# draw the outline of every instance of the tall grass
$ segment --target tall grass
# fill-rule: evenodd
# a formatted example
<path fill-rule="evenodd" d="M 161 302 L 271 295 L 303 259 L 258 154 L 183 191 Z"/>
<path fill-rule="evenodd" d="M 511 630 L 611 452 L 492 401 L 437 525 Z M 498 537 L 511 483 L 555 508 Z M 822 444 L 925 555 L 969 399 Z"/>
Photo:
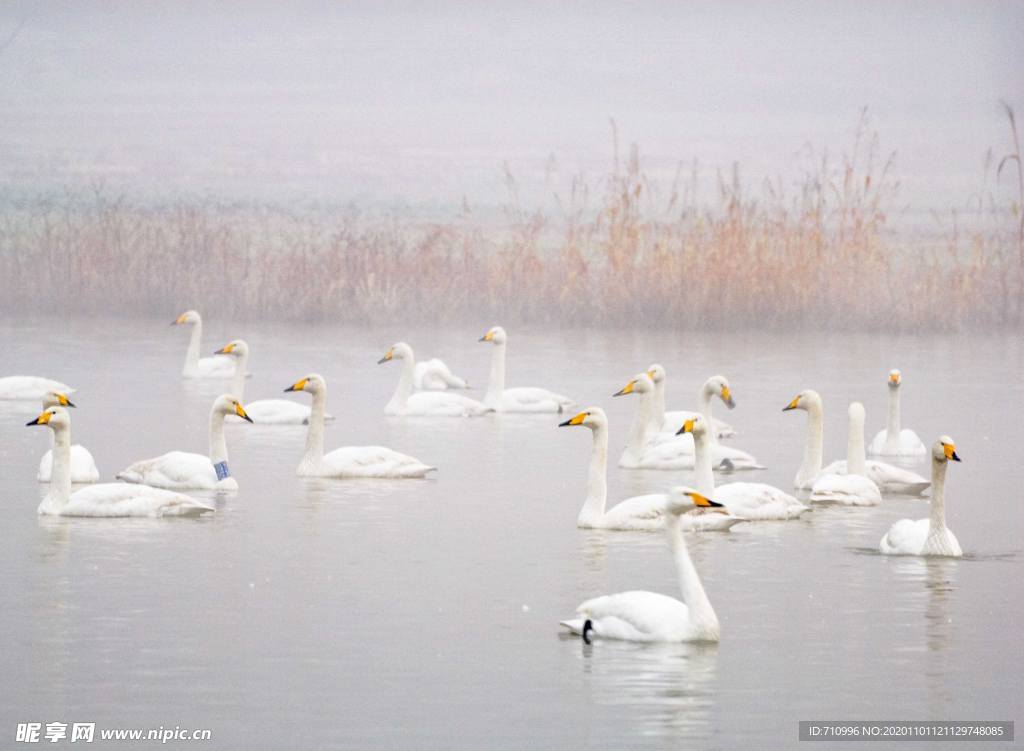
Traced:
<path fill-rule="evenodd" d="M 645 175 L 635 146 L 595 191 L 577 180 L 568 195 L 556 195 L 557 216 L 521 208 L 512 174 L 503 227 L 495 229 L 476 222 L 467 207 L 458 221 L 437 224 L 365 217 L 353 211 L 332 215 L 266 206 L 181 202 L 153 207 L 99 191 L 0 202 L 0 310 L 7 314 L 41 309 L 65 313 L 169 314 L 190 306 L 218 316 L 349 322 L 525 322 L 617 326 L 655 325 L 686 329 L 829 327 L 840 329 L 939 329 L 988 326 L 1019 327 L 1024 321 L 1024 189 L 1015 119 L 1007 107 L 1015 150 L 1000 161 L 995 179 L 1016 166 L 1020 199 L 1003 206 L 989 192 L 977 196 L 973 229 L 964 229 L 959 211 L 937 218 L 923 243 L 915 232 L 894 232 L 890 219 L 900 186 L 893 176 L 893 157 L 880 151 L 877 135 L 862 127 L 849 153 L 836 162 L 808 152 L 806 174 L 795 190 L 773 181 L 752 191 L 737 169 L 719 176 L 713 201 L 699 200 L 696 170 L 680 170 L 671 185 L 654 185 Z"/>

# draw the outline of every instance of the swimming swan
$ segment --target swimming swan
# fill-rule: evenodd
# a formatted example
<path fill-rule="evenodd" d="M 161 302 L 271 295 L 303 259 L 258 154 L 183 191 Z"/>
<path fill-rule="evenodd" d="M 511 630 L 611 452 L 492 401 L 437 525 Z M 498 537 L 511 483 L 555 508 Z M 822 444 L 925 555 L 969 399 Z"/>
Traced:
<path fill-rule="evenodd" d="M 701 413 L 687 410 L 676 410 L 665 412 L 666 372 L 662 365 L 655 363 L 648 366 L 647 373 L 654 383 L 654 395 L 651 413 L 651 441 L 671 440 L 677 435 L 679 427 L 687 420 Z M 736 433 L 732 426 L 719 419 L 715 419 L 714 423 L 718 438 L 734 437 Z"/>
<path fill-rule="evenodd" d="M 262 399 L 245 404 L 245 411 L 256 425 L 300 425 L 308 424 L 311 412 L 310 407 L 285 399 Z M 232 394 L 240 401 L 244 400 L 245 387 L 247 378 L 250 350 L 246 340 L 235 339 L 214 353 L 220 355 L 227 355 L 234 358 L 236 362 L 235 372 L 233 376 Z M 233 422 L 238 421 L 237 416 L 230 416 Z M 325 415 L 325 419 L 332 420 L 333 416 Z"/>
<path fill-rule="evenodd" d="M 174 326 L 188 324 L 192 326 L 192 330 L 182 373 L 183 378 L 228 378 L 233 376 L 235 372 L 235 365 L 231 358 L 220 356 L 204 358 L 199 358 L 202 332 L 202 320 L 200 314 L 194 310 L 189 310 L 177 317 L 170 325 Z"/>
<path fill-rule="evenodd" d="M 70 475 L 72 483 L 92 483 L 99 481 L 99 473 L 92 455 L 86 448 L 78 444 L 70 446 Z M 51 391 L 46 394 L 42 400 L 42 407 L 44 411 L 51 407 L 57 406 L 74 408 L 76 406 L 68 397 L 66 393 Z M 53 453 L 52 448 L 41 459 L 37 475 L 37 482 L 51 482 Z M 54 439 L 56 434 L 51 434 Z"/>
<path fill-rule="evenodd" d="M 815 390 L 805 390 L 796 396 L 782 411 L 789 411 L 799 409 L 808 412 L 808 421 L 803 460 L 794 480 L 794 485 L 797 489 L 811 490 L 817 477 L 822 474 L 847 474 L 847 460 L 833 462 L 822 470 L 823 436 L 823 407 L 820 395 Z M 878 486 L 880 491 L 915 495 L 923 493 L 930 484 L 926 479 L 910 471 L 877 461 L 866 461 L 867 476 Z"/>
<path fill-rule="evenodd" d="M 608 422 L 605 412 L 600 407 L 591 407 L 562 423 L 558 427 L 581 426 L 589 428 L 593 435 L 593 446 L 588 472 L 587 496 L 577 519 L 577 527 L 618 530 L 661 530 L 665 528 L 667 494 L 663 493 L 643 495 L 629 498 L 618 503 L 610 510 L 606 510 L 607 488 Z M 703 507 L 699 504 L 691 512 L 682 514 L 681 521 L 684 530 L 726 530 L 743 520 L 724 513 L 722 509 Z"/>
<path fill-rule="evenodd" d="M 902 379 L 901 372 L 897 369 L 892 369 L 888 376 L 889 398 L 887 428 L 877 433 L 871 442 L 868 451 L 874 455 L 912 457 L 923 456 L 927 454 L 927 448 L 913 430 L 907 429 L 901 429 L 900 390 Z"/>
<path fill-rule="evenodd" d="M 384 410 L 386 415 L 399 416 L 429 416 L 464 417 L 479 416 L 496 410 L 481 402 L 456 394 L 433 391 L 413 392 L 416 364 L 412 347 L 402 341 L 393 345 L 377 363 L 381 364 L 396 360 L 401 361 L 402 368 L 398 384 L 394 393 Z"/>
<path fill-rule="evenodd" d="M 0 378 L 0 400 L 43 400 L 49 392 L 58 392 L 66 394 L 73 393 L 76 389 L 57 381 L 45 378 L 33 376 L 9 376 Z"/>
<path fill-rule="evenodd" d="M 468 384 L 464 379 L 454 374 L 443 361 L 437 358 L 433 358 L 423 361 L 416 362 L 414 373 L 414 385 L 417 390 L 431 390 L 468 389 Z"/>
<path fill-rule="evenodd" d="M 483 402 L 499 412 L 542 413 L 560 413 L 569 409 L 575 404 L 573 400 L 543 388 L 529 387 L 505 388 L 506 353 L 507 335 L 504 329 L 500 326 L 491 328 L 479 341 L 493 344 L 490 374 L 487 390 Z"/>
<path fill-rule="evenodd" d="M 699 415 L 685 421 L 679 433 L 692 435 L 695 446 L 695 482 L 700 493 L 707 497 L 713 497 L 734 516 L 749 521 L 796 519 L 810 508 L 790 495 L 768 484 L 744 482 L 729 483 L 716 487 L 712 467 L 710 436 L 707 419 Z"/>
<path fill-rule="evenodd" d="M 720 637 L 719 621 L 710 603 L 688 552 L 681 526 L 683 516 L 696 507 L 717 507 L 721 506 L 693 489 L 682 487 L 670 490 L 666 507 L 666 526 L 679 579 L 682 601 L 661 594 L 644 591 L 631 591 L 589 599 L 579 605 L 576 612 L 581 617 L 560 622 L 573 633 L 581 635 L 585 642 L 590 643 L 592 637 L 643 642 L 677 642 L 700 641 L 717 642 Z"/>
<path fill-rule="evenodd" d="M 895 522 L 880 542 L 879 548 L 881 553 L 889 555 L 908 555 L 962 557 L 962 550 L 953 532 L 946 527 L 944 486 L 948 461 L 960 462 L 953 439 L 943 436 L 933 444 L 931 481 L 932 489 L 930 519 L 914 521 L 906 519 Z"/>
<path fill-rule="evenodd" d="M 868 478 L 864 446 L 864 432 L 865 410 L 860 402 L 852 402 L 848 408 L 849 426 L 847 453 L 847 474 L 821 474 L 815 479 L 810 496 L 810 501 L 829 502 L 847 505 L 867 506 L 879 504 L 882 500 L 880 491 L 875 482 Z"/>
<path fill-rule="evenodd" d="M 240 402 L 234 396 L 226 394 L 215 399 L 209 418 L 209 455 L 178 451 L 172 451 L 155 458 L 136 462 L 117 474 L 117 478 L 129 482 L 170 489 L 238 490 L 238 484 L 230 472 L 224 430 L 225 415 L 234 414 L 247 421 L 253 422 Z"/>
<path fill-rule="evenodd" d="M 307 436 L 305 452 L 297 470 L 299 476 L 346 478 L 423 478 L 427 473 L 436 470 L 414 458 L 381 446 L 343 447 L 324 455 L 324 420 L 327 392 L 325 379 L 317 374 L 311 374 L 285 389 L 286 393 L 304 391 L 312 394 L 312 411 Z"/>
<path fill-rule="evenodd" d="M 111 483 L 91 485 L 71 493 L 70 454 L 70 415 L 64 407 L 50 407 L 26 425 L 45 425 L 54 432 L 54 458 L 53 475 L 48 492 L 38 507 L 38 514 L 78 517 L 149 517 L 194 515 L 215 511 L 212 507 L 186 495 L 145 486 Z"/>

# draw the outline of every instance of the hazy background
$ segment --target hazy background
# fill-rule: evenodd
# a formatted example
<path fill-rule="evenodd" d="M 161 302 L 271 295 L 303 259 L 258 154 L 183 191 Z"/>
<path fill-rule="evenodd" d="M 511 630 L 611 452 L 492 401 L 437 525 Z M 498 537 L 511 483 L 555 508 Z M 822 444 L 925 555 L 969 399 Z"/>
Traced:
<path fill-rule="evenodd" d="M 679 162 L 699 161 L 708 177 L 737 161 L 753 185 L 765 177 L 792 178 L 806 145 L 836 153 L 850 147 L 861 109 L 866 106 L 886 152 L 896 150 L 902 202 L 916 210 L 962 205 L 981 183 L 985 150 L 1009 151 L 1008 128 L 998 100 L 1019 104 L 1024 81 L 1024 4 L 1017 2 L 639 3 L 367 3 L 31 2 L 0 3 L 0 182 L 15 193 L 96 183 L 150 197 L 194 195 L 394 206 L 446 213 L 466 202 L 480 208 L 505 201 L 504 161 L 516 176 L 524 204 L 542 204 L 577 175 L 595 179 L 609 171 L 613 150 L 609 117 L 618 123 L 621 144 L 640 143 L 647 175 L 670 177 Z M 1014 187 L 1004 174 L 1001 191 Z"/>

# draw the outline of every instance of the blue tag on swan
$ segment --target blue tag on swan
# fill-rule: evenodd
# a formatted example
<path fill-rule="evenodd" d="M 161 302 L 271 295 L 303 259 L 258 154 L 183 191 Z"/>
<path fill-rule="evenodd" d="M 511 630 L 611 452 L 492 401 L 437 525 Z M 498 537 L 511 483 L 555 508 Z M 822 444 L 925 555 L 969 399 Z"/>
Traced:
<path fill-rule="evenodd" d="M 230 473 L 226 460 L 213 465 L 215 470 L 218 481 L 220 481 L 230 477 Z"/>

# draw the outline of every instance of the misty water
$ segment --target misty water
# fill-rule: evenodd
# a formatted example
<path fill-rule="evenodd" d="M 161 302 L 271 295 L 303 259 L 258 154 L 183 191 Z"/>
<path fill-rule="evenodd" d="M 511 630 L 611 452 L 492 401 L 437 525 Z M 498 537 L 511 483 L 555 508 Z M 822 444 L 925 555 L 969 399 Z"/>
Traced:
<path fill-rule="evenodd" d="M 440 356 L 482 394 L 491 351 L 475 340 L 493 323 L 426 330 L 246 325 L 207 320 L 203 354 L 239 336 L 253 348 L 246 400 L 273 397 L 308 372 L 322 372 L 329 384 L 327 446 L 383 444 L 439 467 L 426 481 L 342 481 L 296 477 L 306 428 L 232 424 L 227 441 L 238 493 L 193 495 L 214 500 L 219 511 L 197 520 L 40 519 L 36 465 L 51 441 L 47 430 L 23 426 L 40 410 L 34 403 L 0 402 L 0 669 L 7 695 L 0 701 L 0 733 L 7 739 L 18 722 L 96 722 L 98 727 L 209 727 L 216 748 L 393 747 L 450 748 L 719 748 L 796 746 L 798 720 L 1016 719 L 1024 664 L 1019 644 L 1022 518 L 1019 429 L 1024 352 L 1016 335 L 693 334 L 637 331 L 510 329 L 508 385 L 543 385 L 610 411 L 612 457 L 616 457 L 637 401 L 610 396 L 652 361 L 666 365 L 669 408 L 693 408 L 701 381 L 718 372 L 730 378 L 738 407 L 724 416 L 740 433 L 730 444 L 752 452 L 768 469 L 716 479 L 764 481 L 788 490 L 800 459 L 807 415 L 780 411 L 798 391 L 815 387 L 825 399 L 826 461 L 844 455 L 848 401 L 864 401 L 869 439 L 884 424 L 887 370 L 903 369 L 903 422 L 929 443 L 944 432 L 954 437 L 963 462 L 948 469 L 947 520 L 966 552 L 963 560 L 887 558 L 873 551 L 893 520 L 928 517 L 927 500 L 889 497 L 876 508 L 817 507 L 799 521 L 740 524 L 729 533 L 688 534 L 689 548 L 723 628 L 720 645 L 592 644 L 561 635 L 557 624 L 588 596 L 638 588 L 680 596 L 664 534 L 577 530 L 591 443 L 589 430 L 556 428 L 560 417 L 503 415 L 474 419 L 387 419 L 382 411 L 399 377 L 397 364 L 375 365 L 391 343 L 407 339 L 421 357 Z M 206 453 L 208 409 L 225 382 L 181 380 L 187 333 L 167 326 L 165 319 L 0 322 L 0 375 L 41 374 L 76 386 L 73 439 L 92 450 L 105 481 L 131 462 L 177 448 Z M 610 501 L 687 482 L 690 473 L 622 470 L 609 469 Z"/>

